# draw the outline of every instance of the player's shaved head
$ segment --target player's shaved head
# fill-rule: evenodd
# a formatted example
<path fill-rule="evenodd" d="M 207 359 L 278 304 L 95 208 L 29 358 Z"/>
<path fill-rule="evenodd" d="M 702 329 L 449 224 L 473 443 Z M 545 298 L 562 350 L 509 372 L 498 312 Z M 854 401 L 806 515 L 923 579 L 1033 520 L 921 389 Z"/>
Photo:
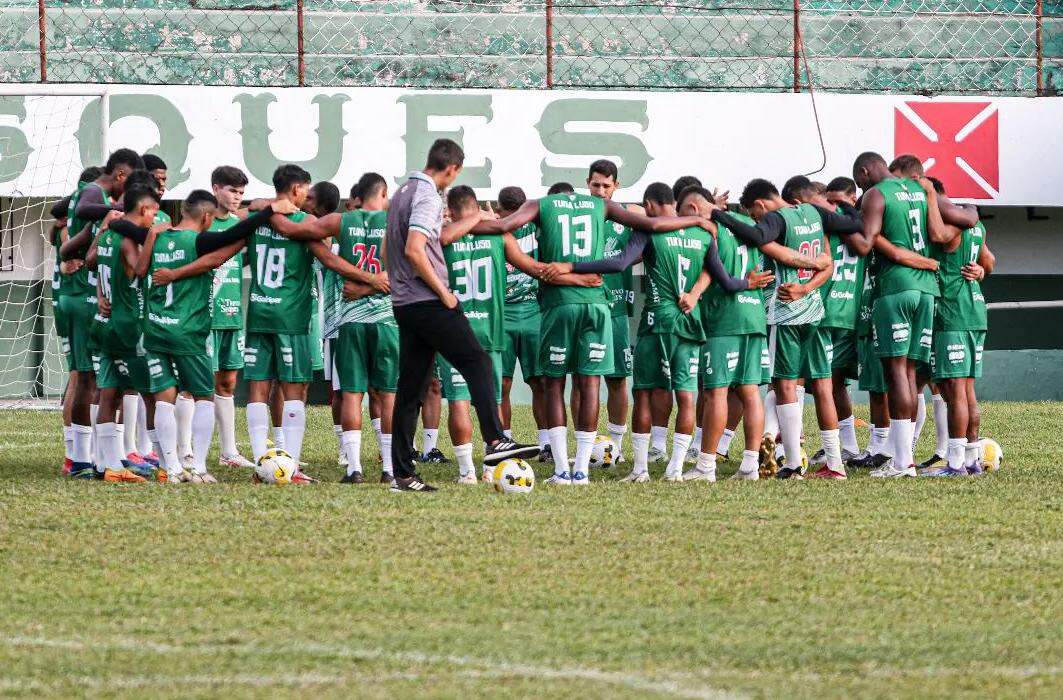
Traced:
<path fill-rule="evenodd" d="M 466 185 L 460 185 L 450 189 L 447 194 L 447 204 L 453 218 L 462 218 L 470 213 L 479 206 L 474 190 L 470 187 Z"/>
<path fill-rule="evenodd" d="M 141 186 L 126 188 L 122 199 L 123 207 L 123 211 L 130 214 L 136 211 L 142 202 L 149 200 L 157 205 L 160 201 L 159 197 L 153 189 Z"/>
<path fill-rule="evenodd" d="M 866 190 L 891 176 L 884 157 L 877 153 L 868 151 L 860 154 L 855 160 L 853 166 L 853 179 L 861 189 Z"/>
<path fill-rule="evenodd" d="M 519 186 L 508 186 L 502 188 L 499 192 L 497 200 L 499 209 L 506 212 L 514 212 L 522 206 L 527 200 L 525 192 Z"/>
<path fill-rule="evenodd" d="M 379 174 L 374 172 L 366 172 L 360 178 L 352 190 L 351 197 L 353 198 L 356 196 L 364 201 L 380 195 L 386 196 L 387 192 L 387 182 L 385 178 Z"/>
<path fill-rule="evenodd" d="M 291 193 L 293 189 L 300 185 L 309 185 L 312 179 L 310 174 L 306 170 L 299 166 L 294 164 L 285 164 L 278 167 L 273 174 L 272 181 L 275 189 L 278 194 Z"/>
<path fill-rule="evenodd" d="M 888 166 L 889 171 L 896 176 L 907 178 L 916 178 L 925 176 L 923 164 L 919 158 L 910 154 L 905 154 L 896 157 Z"/>
<path fill-rule="evenodd" d="M 706 203 L 710 203 L 714 200 L 712 194 L 705 188 L 699 185 L 690 185 L 683 189 L 676 201 L 678 210 L 682 213 L 684 211 L 698 213 L 698 208 L 702 200 Z"/>
<path fill-rule="evenodd" d="M 337 210 L 340 200 L 340 191 L 336 185 L 327 181 L 321 181 L 313 185 L 310 189 L 305 206 L 309 210 L 316 216 L 324 216 Z"/>
<path fill-rule="evenodd" d="M 809 201 L 814 196 L 821 193 L 813 182 L 806 176 L 801 175 L 790 178 L 784 185 L 781 195 L 786 202 L 793 204 Z"/>
<path fill-rule="evenodd" d="M 563 194 L 569 194 L 574 193 L 574 188 L 569 182 L 558 182 L 551 185 L 547 192 L 548 195 Z"/>
<path fill-rule="evenodd" d="M 212 186 L 242 188 L 248 184 L 248 179 L 245 173 L 239 168 L 232 166 L 219 166 L 212 171 L 211 178 L 211 182 Z"/>
<path fill-rule="evenodd" d="M 89 166 L 82 171 L 78 179 L 80 183 L 87 183 L 92 182 L 101 176 L 104 172 L 100 166 Z"/>
<path fill-rule="evenodd" d="M 660 182 L 654 182 L 647 186 L 644 192 L 643 199 L 643 204 L 652 203 L 660 205 L 668 205 L 675 204 L 676 200 L 671 187 L 664 183 Z"/>
<path fill-rule="evenodd" d="M 109 157 L 104 167 L 104 174 L 111 175 L 118 170 L 123 168 L 128 172 L 139 169 L 144 169 L 144 162 L 140 155 L 131 149 L 126 148 L 122 148 L 113 152 Z"/>
<path fill-rule="evenodd" d="M 685 175 L 678 178 L 672 186 L 673 197 L 678 202 L 683 191 L 692 186 L 701 187 L 702 183 L 699 178 L 691 175 Z"/>

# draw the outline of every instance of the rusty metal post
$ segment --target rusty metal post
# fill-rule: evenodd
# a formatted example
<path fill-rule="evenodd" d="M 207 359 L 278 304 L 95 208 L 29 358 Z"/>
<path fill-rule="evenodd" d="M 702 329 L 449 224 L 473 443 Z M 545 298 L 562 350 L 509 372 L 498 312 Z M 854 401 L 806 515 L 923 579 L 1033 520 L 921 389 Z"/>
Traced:
<path fill-rule="evenodd" d="M 801 91 L 800 56 L 802 48 L 802 40 L 800 26 L 800 0 L 793 0 L 793 92 L 797 93 Z"/>
<path fill-rule="evenodd" d="M 545 9 L 546 53 L 546 89 L 552 89 L 553 85 L 553 0 L 546 0 Z"/>
<path fill-rule="evenodd" d="M 39 52 L 40 82 L 44 83 L 47 82 L 46 36 L 46 13 L 45 0 L 38 0 L 38 18 L 39 40 Z"/>
<path fill-rule="evenodd" d="M 297 54 L 298 64 L 297 66 L 298 86 L 305 86 L 305 64 L 304 41 L 304 5 L 303 0 L 296 0 L 297 26 Z"/>

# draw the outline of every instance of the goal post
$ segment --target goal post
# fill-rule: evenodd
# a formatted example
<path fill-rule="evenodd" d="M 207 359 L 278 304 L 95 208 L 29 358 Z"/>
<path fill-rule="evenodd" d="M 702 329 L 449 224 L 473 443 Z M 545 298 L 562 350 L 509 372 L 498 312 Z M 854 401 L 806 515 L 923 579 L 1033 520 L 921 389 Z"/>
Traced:
<path fill-rule="evenodd" d="M 68 376 L 61 340 L 53 323 L 52 290 L 58 279 L 51 210 L 53 204 L 75 190 L 81 171 L 91 165 L 102 165 L 108 152 L 107 134 L 110 118 L 108 89 L 98 86 L 52 85 L 0 85 L 0 408 L 59 407 Z"/>

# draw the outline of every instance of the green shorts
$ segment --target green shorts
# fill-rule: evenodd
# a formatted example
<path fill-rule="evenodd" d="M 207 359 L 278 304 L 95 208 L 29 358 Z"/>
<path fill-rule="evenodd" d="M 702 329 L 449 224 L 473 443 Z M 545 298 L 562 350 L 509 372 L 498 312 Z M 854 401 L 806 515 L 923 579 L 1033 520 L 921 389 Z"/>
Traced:
<path fill-rule="evenodd" d="M 982 357 L 986 331 L 982 330 L 942 331 L 934 332 L 933 351 L 931 358 L 932 377 L 935 381 L 956 378 L 980 378 L 982 374 Z"/>
<path fill-rule="evenodd" d="M 95 370 L 97 387 L 101 389 L 134 389 L 141 393 L 151 393 L 146 355 L 139 355 L 134 352 L 118 354 L 101 351 L 95 357 Z"/>
<path fill-rule="evenodd" d="M 542 316 L 541 335 L 537 365 L 542 376 L 559 377 L 569 374 L 577 374 L 587 376 L 611 376 L 614 370 L 614 357 L 612 351 L 612 323 L 608 303 L 594 304 L 568 304 L 551 307 L 544 310 Z"/>
<path fill-rule="evenodd" d="M 929 362 L 933 337 L 933 324 L 935 301 L 933 295 L 914 290 L 878 297 L 875 302 L 872 314 L 875 347 L 878 357 L 885 358 L 905 356 L 916 361 Z"/>
<path fill-rule="evenodd" d="M 440 378 L 442 395 L 447 401 L 471 401 L 471 396 L 465 378 L 451 365 L 442 357 L 437 355 L 437 374 Z M 488 351 L 493 366 L 496 388 L 495 392 L 496 402 L 500 404 L 502 399 L 501 385 L 502 377 L 502 364 L 503 360 L 501 351 Z"/>
<path fill-rule="evenodd" d="M 369 388 L 394 394 L 397 388 L 399 347 L 398 327 L 380 323 L 346 323 L 340 327 L 338 337 L 330 343 L 335 352 L 334 387 L 338 383 L 339 391 L 351 393 L 365 393 Z"/>
<path fill-rule="evenodd" d="M 858 388 L 863 391 L 883 394 L 887 392 L 887 388 L 881 359 L 876 355 L 873 338 L 870 334 L 857 339 L 858 361 L 859 359 L 858 374 L 859 378 Z"/>
<path fill-rule="evenodd" d="M 86 302 L 83 298 L 61 297 L 60 302 L 62 312 L 66 317 L 66 342 L 63 347 L 67 358 L 67 365 L 68 371 L 88 372 L 94 371 L 93 355 L 97 352 L 97 344 L 92 336 L 93 319 L 96 309 L 95 303 Z"/>
<path fill-rule="evenodd" d="M 774 325 L 769 327 L 768 347 L 771 360 L 773 379 L 818 379 L 830 377 L 832 373 L 831 367 L 832 357 L 829 332 L 815 324 L 801 324 L 799 325 Z"/>
<path fill-rule="evenodd" d="M 255 333 L 248 332 L 245 337 L 244 365 L 243 376 L 248 381 L 265 381 L 276 380 L 289 383 L 307 383 L 312 380 L 313 372 L 311 361 L 312 352 L 309 334 L 299 335 Z"/>
<path fill-rule="evenodd" d="M 212 367 L 214 372 L 225 370 L 234 370 L 243 369 L 245 365 L 244 358 L 244 334 L 242 329 L 213 329 L 208 337 L 208 349 L 212 357 Z"/>
<path fill-rule="evenodd" d="M 631 346 L 629 319 L 625 316 L 611 316 L 612 333 L 613 372 L 604 375 L 608 378 L 625 378 L 633 375 L 633 350 Z M 698 373 L 694 371 L 695 379 Z"/>
<path fill-rule="evenodd" d="M 846 379 L 854 380 L 858 378 L 858 368 L 859 364 L 855 331 L 851 329 L 828 327 L 821 327 L 820 331 L 831 348 L 831 368 L 833 373 L 842 375 Z"/>
<path fill-rule="evenodd" d="M 662 389 L 674 391 L 695 392 L 698 388 L 698 372 L 701 347 L 700 343 L 682 339 L 670 334 L 658 334 L 650 333 L 638 336 L 634 352 L 634 381 L 633 388 L 637 390 Z"/>
<path fill-rule="evenodd" d="M 62 308 L 61 301 L 61 297 L 55 295 L 55 291 L 53 290 L 52 304 L 53 316 L 53 325 L 57 336 L 61 338 L 65 338 L 69 331 L 69 323 L 66 315 Z"/>
<path fill-rule="evenodd" d="M 173 387 L 189 392 L 194 397 L 211 397 L 214 393 L 214 377 L 210 358 L 207 354 L 197 355 L 172 355 L 149 350 L 146 354 L 146 363 L 150 393 L 157 393 Z"/>
<path fill-rule="evenodd" d="M 702 388 L 707 389 L 745 385 L 758 385 L 766 383 L 770 378 L 771 363 L 765 335 L 757 334 L 710 337 L 702 347 Z"/>
<path fill-rule="evenodd" d="M 511 318 L 507 316 L 505 320 L 505 332 L 504 347 L 502 353 L 502 372 L 504 377 L 513 378 L 518 360 L 520 365 L 522 375 L 526 379 L 539 376 L 538 365 L 538 355 L 540 342 L 541 316 L 537 308 L 534 313 L 522 318 Z"/>

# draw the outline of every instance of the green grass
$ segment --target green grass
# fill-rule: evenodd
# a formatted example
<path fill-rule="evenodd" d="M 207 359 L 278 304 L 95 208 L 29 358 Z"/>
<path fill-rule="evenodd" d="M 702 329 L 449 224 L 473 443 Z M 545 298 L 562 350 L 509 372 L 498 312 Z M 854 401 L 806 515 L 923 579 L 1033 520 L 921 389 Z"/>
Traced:
<path fill-rule="evenodd" d="M 224 485 L 175 487 L 74 482 L 60 479 L 57 413 L 0 412 L 0 579 L 7 589 L 0 603 L 0 696 L 363 697 L 575 696 L 584 697 L 1059 697 L 1063 692 L 1063 482 L 1057 465 L 1063 422 L 1058 404 L 993 404 L 984 406 L 983 431 L 1004 445 L 1006 468 L 984 479 L 873 482 L 861 473 L 846 483 L 795 482 L 625 485 L 597 472 L 586 489 L 537 488 L 530 497 L 502 497 L 485 488 L 447 484 L 434 496 L 393 495 L 380 485 L 277 488 L 251 485 L 246 473 L 217 469 Z M 329 418 L 323 409 L 310 411 L 309 472 L 330 483 L 340 476 Z M 430 468 L 424 474 L 436 482 L 451 481 L 454 468 Z M 529 414 L 520 412 L 517 433 L 531 435 Z M 925 457 L 933 430 L 928 424 L 919 454 Z"/>

